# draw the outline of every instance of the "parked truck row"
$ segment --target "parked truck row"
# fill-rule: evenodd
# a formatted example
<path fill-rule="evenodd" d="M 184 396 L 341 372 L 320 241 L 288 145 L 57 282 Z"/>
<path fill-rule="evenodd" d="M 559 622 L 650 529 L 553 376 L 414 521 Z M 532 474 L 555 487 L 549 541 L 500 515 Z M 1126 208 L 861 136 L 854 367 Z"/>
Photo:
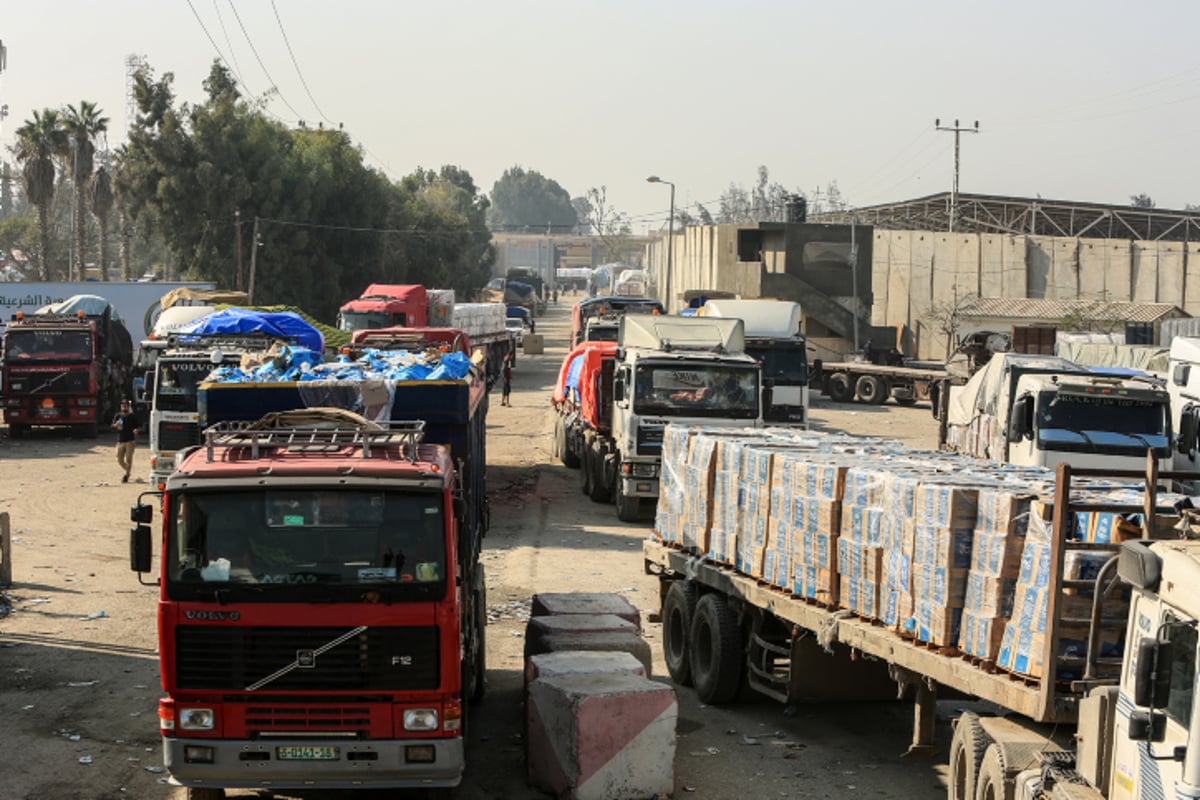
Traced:
<path fill-rule="evenodd" d="M 467 705 L 484 694 L 486 586 L 478 555 L 488 522 L 485 484 L 487 391 L 481 356 L 428 347 L 419 353 L 372 351 L 360 358 L 319 365 L 299 348 L 292 355 L 298 363 L 274 365 L 280 375 L 241 373 L 233 367 L 220 368 L 199 386 L 199 411 L 205 442 L 181 454 L 161 493 L 159 531 L 152 531 L 153 506 L 141 499 L 132 511 L 131 568 L 158 574 L 160 653 L 164 697 L 158 707 L 166 767 L 193 800 L 214 800 L 228 788 L 291 789 L 450 787 L 462 780 Z M 284 379 L 292 368 L 331 371 L 315 382 Z"/>
<path fill-rule="evenodd" d="M 704 703 L 732 703 L 742 683 L 784 703 L 895 698 L 897 690 L 914 700 L 914 751 L 932 746 L 937 695 L 942 688 L 990 702 L 1001 714 L 962 712 L 956 721 L 950 754 L 949 799 L 1194 797 L 1200 795 L 1200 750 L 1189 745 L 1197 719 L 1196 666 L 1199 607 L 1194 590 L 1200 547 L 1172 506 L 1180 498 L 1159 493 L 1157 462 L 1149 457 L 1145 471 L 1074 470 L 1064 463 L 1053 473 L 908 450 L 875 440 L 771 430 L 742 433 L 670 425 L 664 439 L 663 474 L 654 538 L 644 543 L 645 569 L 661 578 L 664 657 L 674 682 L 694 688 Z"/>

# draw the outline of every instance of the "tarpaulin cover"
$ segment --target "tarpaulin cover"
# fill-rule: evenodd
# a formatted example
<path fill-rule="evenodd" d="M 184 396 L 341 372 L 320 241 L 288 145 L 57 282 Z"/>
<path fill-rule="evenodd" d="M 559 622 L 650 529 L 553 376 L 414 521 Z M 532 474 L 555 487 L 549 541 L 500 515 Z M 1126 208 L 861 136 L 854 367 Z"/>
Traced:
<path fill-rule="evenodd" d="M 57 303 L 49 304 L 38 309 L 36 314 L 50 314 L 74 316 L 81 311 L 88 317 L 102 317 L 108 309 L 112 308 L 108 300 L 100 296 L 89 294 L 78 294 L 67 298 Z M 111 318 L 117 320 L 122 320 L 116 310 L 112 309 Z"/>
<path fill-rule="evenodd" d="M 298 347 L 284 347 L 279 357 L 254 369 L 244 370 L 238 367 L 221 367 L 208 376 L 210 381 L 220 383 L 253 383 L 329 381 L 352 382 L 375 381 L 393 382 L 415 380 L 460 380 L 466 377 L 473 365 L 468 356 L 458 351 L 443 353 L 435 350 L 419 351 L 385 351 L 368 348 L 358 360 L 351 361 L 348 356 L 342 356 L 335 362 L 323 362 L 320 352 Z"/>
<path fill-rule="evenodd" d="M 324 341 L 320 332 L 294 312 L 256 312 L 235 308 L 227 308 L 204 317 L 180 328 L 177 335 L 186 342 L 188 335 L 200 336 L 209 335 L 243 335 L 260 333 L 295 342 L 301 347 L 320 353 L 324 348 Z"/>
<path fill-rule="evenodd" d="M 87 317 L 96 321 L 102 348 L 107 356 L 118 363 L 128 364 L 132 362 L 134 348 L 132 338 L 116 310 L 107 299 L 96 295 L 80 294 L 69 297 L 58 303 L 51 304 L 38 309 L 35 313 L 74 316 L 81 312 Z"/>
<path fill-rule="evenodd" d="M 590 341 L 579 344 L 564 360 L 554 391 L 554 402 L 558 403 L 568 399 L 578 404 L 580 413 L 586 422 L 594 428 L 600 428 L 600 418 L 599 399 L 596 395 L 596 382 L 594 378 L 598 373 L 604 360 L 615 358 L 617 343 L 609 341 Z"/>

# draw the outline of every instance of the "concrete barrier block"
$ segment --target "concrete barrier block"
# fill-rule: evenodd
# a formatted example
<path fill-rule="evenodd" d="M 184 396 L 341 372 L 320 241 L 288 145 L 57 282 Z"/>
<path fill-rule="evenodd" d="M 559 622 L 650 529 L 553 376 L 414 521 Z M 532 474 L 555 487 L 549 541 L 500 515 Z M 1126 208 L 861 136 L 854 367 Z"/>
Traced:
<path fill-rule="evenodd" d="M 631 623 L 614 615 L 592 615 L 579 614 L 575 615 L 531 617 L 526 626 L 525 641 L 525 659 L 534 653 L 548 652 L 537 643 L 547 636 L 570 634 L 628 633 L 637 635 L 637 628 Z M 583 648 L 591 651 L 596 648 Z"/>
<path fill-rule="evenodd" d="M 572 651 L 605 652 L 623 652 L 634 656 L 644 667 L 646 676 L 652 675 L 652 658 L 649 644 L 635 633 L 631 631 L 609 632 L 555 633 L 526 639 L 525 648 L 526 662 L 534 655 Z"/>
<path fill-rule="evenodd" d="M 646 676 L 646 668 L 634 655 L 626 652 L 590 651 L 562 651 L 531 656 L 526 663 L 525 672 L 525 681 L 526 685 L 539 678 L 583 674 L 626 674 Z"/>
<path fill-rule="evenodd" d="M 545 616 L 611 614 L 628 620 L 641 630 L 640 611 L 624 597 L 616 593 L 578 592 L 576 593 L 547 593 L 535 594 L 532 599 L 531 617 Z"/>
<path fill-rule="evenodd" d="M 611 673 L 607 674 L 547 676 L 534 681 L 529 685 L 527 758 L 529 783 L 564 800 L 640 800 L 674 792 L 675 731 L 679 707 L 671 687 L 634 675 Z"/>

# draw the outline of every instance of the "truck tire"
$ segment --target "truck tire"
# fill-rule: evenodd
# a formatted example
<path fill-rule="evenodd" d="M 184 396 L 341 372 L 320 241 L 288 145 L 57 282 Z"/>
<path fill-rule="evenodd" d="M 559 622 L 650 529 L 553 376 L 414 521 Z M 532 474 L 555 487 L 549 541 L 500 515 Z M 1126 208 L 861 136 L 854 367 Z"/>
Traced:
<path fill-rule="evenodd" d="M 917 399 L 912 396 L 905 395 L 903 396 L 893 396 L 893 399 L 899 404 L 905 406 L 912 406 L 917 403 Z"/>
<path fill-rule="evenodd" d="M 80 432 L 84 439 L 96 439 L 98 436 L 98 423 L 93 421 L 80 426 Z"/>
<path fill-rule="evenodd" d="M 9 432 L 10 438 L 16 440 L 25 438 L 29 435 L 30 427 L 28 424 L 18 423 L 10 423 L 9 428 Z"/>
<path fill-rule="evenodd" d="M 849 402 L 853 400 L 854 396 L 854 391 L 850 381 L 850 376 L 845 373 L 834 373 L 828 380 L 826 392 L 829 397 L 836 402 Z"/>
<path fill-rule="evenodd" d="M 189 787 L 186 791 L 186 796 L 187 800 L 222 800 L 226 797 L 224 789 L 212 787 Z"/>
<path fill-rule="evenodd" d="M 974 800 L 979 772 L 983 757 L 992 740 L 981 726 L 978 715 L 974 712 L 963 712 L 955 722 L 955 728 L 950 747 L 949 764 L 949 783 L 948 800 Z"/>
<path fill-rule="evenodd" d="M 738 696 L 744 665 L 741 631 L 737 619 L 722 595 L 710 592 L 698 600 L 690 631 L 689 662 L 695 689 L 702 702 L 712 705 L 729 703 Z"/>
<path fill-rule="evenodd" d="M 561 417 L 556 420 L 556 446 L 561 463 L 568 468 L 579 468 L 580 464 L 580 460 L 577 454 L 573 453 L 570 448 L 566 433 L 566 427 Z"/>
<path fill-rule="evenodd" d="M 856 392 L 859 400 L 868 404 L 877 405 L 886 402 L 888 395 L 887 384 L 878 377 L 873 375 L 862 375 L 856 383 Z"/>
<path fill-rule="evenodd" d="M 689 647 L 690 630 L 697 603 L 697 590 L 694 584 L 686 580 L 677 580 L 671 582 L 663 601 L 662 612 L 662 633 L 664 658 L 669 674 L 674 682 L 681 686 L 691 686 L 693 682 L 689 660 L 690 656 Z"/>
<path fill-rule="evenodd" d="M 581 459 L 580 474 L 580 480 L 581 492 L 586 496 L 591 497 L 593 493 L 593 483 L 594 479 L 592 472 L 590 449 L 585 446 Z"/>
<path fill-rule="evenodd" d="M 475 606 L 476 646 L 472 666 L 472 681 L 468 698 L 471 703 L 478 704 L 483 700 L 486 690 L 486 628 L 487 622 L 486 587 L 477 592 Z"/>
<path fill-rule="evenodd" d="M 623 522 L 635 522 L 640 519 L 641 511 L 641 499 L 637 497 L 630 497 L 624 493 L 624 482 L 619 473 L 615 478 L 612 491 L 618 519 Z"/>
<path fill-rule="evenodd" d="M 974 800 L 1014 800 L 1015 792 L 1015 783 L 1008 775 L 1002 752 L 999 746 L 992 744 L 987 749 L 981 762 L 980 769 L 977 779 Z"/>

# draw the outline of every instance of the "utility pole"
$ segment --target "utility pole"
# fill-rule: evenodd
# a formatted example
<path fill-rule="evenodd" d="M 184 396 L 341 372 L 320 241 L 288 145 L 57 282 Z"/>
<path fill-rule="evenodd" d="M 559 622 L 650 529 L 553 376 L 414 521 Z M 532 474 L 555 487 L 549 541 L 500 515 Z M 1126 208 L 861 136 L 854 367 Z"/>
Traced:
<path fill-rule="evenodd" d="M 236 250 L 237 254 L 236 290 L 240 292 L 243 287 L 243 264 L 240 209 L 235 209 Z"/>
<path fill-rule="evenodd" d="M 935 129 L 941 131 L 954 132 L 953 179 L 951 197 L 951 207 L 948 231 L 954 232 L 958 211 L 958 205 L 960 136 L 962 132 L 979 133 L 979 122 L 975 121 L 973 127 L 961 127 L 957 118 L 952 126 L 940 126 L 940 119 L 935 119 Z"/>
<path fill-rule="evenodd" d="M 252 233 L 252 251 L 250 263 L 249 279 L 247 292 L 248 296 L 248 305 L 253 305 L 254 297 L 257 251 L 260 246 L 259 237 L 259 219 L 256 215 L 254 219 L 254 225 Z"/>

